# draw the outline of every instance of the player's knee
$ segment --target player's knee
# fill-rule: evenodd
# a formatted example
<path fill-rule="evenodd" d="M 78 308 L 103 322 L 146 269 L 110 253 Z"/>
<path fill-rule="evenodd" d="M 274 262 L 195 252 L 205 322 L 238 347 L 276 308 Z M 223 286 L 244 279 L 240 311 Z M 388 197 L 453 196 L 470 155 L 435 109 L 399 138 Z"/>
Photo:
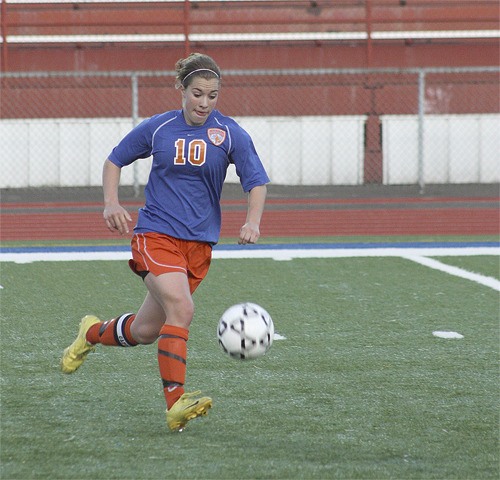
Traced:
<path fill-rule="evenodd" d="M 145 345 L 154 343 L 157 339 L 159 335 L 159 329 L 155 327 L 148 325 L 141 325 L 134 329 L 133 334 L 135 341 L 141 344 Z"/>
<path fill-rule="evenodd" d="M 185 328 L 188 328 L 190 325 L 194 315 L 194 304 L 191 298 L 186 298 L 179 302 L 172 313 L 174 318 L 170 318 L 169 319 L 167 315 L 167 320 L 172 320 L 176 324 Z"/>

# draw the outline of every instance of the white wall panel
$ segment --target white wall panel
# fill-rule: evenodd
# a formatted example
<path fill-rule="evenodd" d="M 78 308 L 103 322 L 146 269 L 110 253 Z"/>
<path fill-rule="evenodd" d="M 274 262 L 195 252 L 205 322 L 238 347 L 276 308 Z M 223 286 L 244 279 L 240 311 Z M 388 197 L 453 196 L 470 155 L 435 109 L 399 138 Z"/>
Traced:
<path fill-rule="evenodd" d="M 425 184 L 440 183 L 496 183 L 500 181 L 500 115 L 425 115 L 423 139 L 423 167 Z M 382 124 L 384 184 L 419 184 L 418 151 L 418 116 L 411 116 L 387 116 L 381 117 Z"/>
<path fill-rule="evenodd" d="M 1 186 L 17 188 L 28 186 L 29 182 L 29 128 L 27 122 L 13 121 L 0 121 L 0 158 Z"/>
<path fill-rule="evenodd" d="M 500 116 L 481 116 L 479 120 L 480 124 L 479 153 L 481 160 L 479 168 L 479 183 L 485 183 L 498 182 L 500 178 Z"/>
<path fill-rule="evenodd" d="M 348 116 L 343 117 L 331 117 L 331 135 L 330 139 L 331 147 L 331 175 L 330 184 L 343 185 L 354 185 L 363 183 L 364 147 L 364 125 L 367 118 L 359 116 L 354 117 Z"/>
<path fill-rule="evenodd" d="M 413 184 L 417 183 L 418 177 L 418 133 L 417 129 L 416 118 L 409 116 L 385 116 L 381 118 L 382 126 L 383 162 L 383 184 Z"/>
<path fill-rule="evenodd" d="M 129 118 L 107 118 L 103 119 L 62 119 L 0 120 L 0 149 L 1 187 L 58 186 L 101 186 L 102 164 L 116 144 L 133 127 Z M 318 117 L 243 117 L 236 119 L 250 134 L 273 183 L 292 185 L 354 185 L 363 183 L 364 137 L 364 116 Z M 424 127 L 424 183 L 491 183 L 500 181 L 500 164 L 499 115 L 426 115 Z M 382 121 L 383 163 L 383 183 L 388 184 L 418 184 L 418 116 L 383 116 Z M 152 159 L 144 159 L 122 170 L 122 185 L 133 185 L 135 172 L 141 185 L 147 182 Z M 229 168 L 227 182 L 238 182 L 234 168 Z"/>

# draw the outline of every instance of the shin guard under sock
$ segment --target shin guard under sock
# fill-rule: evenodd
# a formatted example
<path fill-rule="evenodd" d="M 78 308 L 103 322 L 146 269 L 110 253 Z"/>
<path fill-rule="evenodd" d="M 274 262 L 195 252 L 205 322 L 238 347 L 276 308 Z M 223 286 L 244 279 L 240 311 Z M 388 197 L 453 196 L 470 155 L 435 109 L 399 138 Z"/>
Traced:
<path fill-rule="evenodd" d="M 163 385 L 164 393 L 168 410 L 177 401 L 184 392 L 184 386 L 186 374 L 186 364 L 187 350 L 188 330 L 183 328 L 169 325 L 164 325 L 160 331 L 158 343 L 158 362 Z"/>

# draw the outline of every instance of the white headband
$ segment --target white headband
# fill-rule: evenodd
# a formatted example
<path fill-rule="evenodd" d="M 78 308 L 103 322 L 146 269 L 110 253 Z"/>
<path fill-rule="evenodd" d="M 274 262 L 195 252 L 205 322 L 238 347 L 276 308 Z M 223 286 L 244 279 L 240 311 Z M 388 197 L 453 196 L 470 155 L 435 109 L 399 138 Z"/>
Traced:
<path fill-rule="evenodd" d="M 197 72 L 203 71 L 207 71 L 212 73 L 218 78 L 220 78 L 219 74 L 216 72 L 210 69 L 206 68 L 199 68 L 201 69 L 196 69 L 187 74 L 182 81 L 182 84 L 184 84 L 185 80 L 191 75 Z"/>

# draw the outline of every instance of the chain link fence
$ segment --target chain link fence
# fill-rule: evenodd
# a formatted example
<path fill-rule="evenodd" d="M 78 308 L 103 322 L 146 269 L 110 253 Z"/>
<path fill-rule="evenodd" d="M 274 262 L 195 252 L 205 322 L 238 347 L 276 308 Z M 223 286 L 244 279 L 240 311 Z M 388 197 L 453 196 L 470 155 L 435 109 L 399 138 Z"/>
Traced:
<path fill-rule="evenodd" d="M 500 179 L 499 99 L 499 68 L 482 68 L 350 70 L 302 70 L 228 71 L 224 74 L 218 109 L 237 120 L 249 132 L 274 185 L 418 185 L 422 188 L 429 184 L 497 183 Z M 164 111 L 180 108 L 180 93 L 174 89 L 174 71 L 152 72 L 68 72 L 0 73 L 0 188 L 97 186 L 101 184 L 101 165 L 118 141 L 141 119 Z M 147 180 L 151 159 L 147 159 L 123 170 L 122 183 L 138 190 Z M 229 170 L 227 182 L 238 182 L 234 170 Z"/>

